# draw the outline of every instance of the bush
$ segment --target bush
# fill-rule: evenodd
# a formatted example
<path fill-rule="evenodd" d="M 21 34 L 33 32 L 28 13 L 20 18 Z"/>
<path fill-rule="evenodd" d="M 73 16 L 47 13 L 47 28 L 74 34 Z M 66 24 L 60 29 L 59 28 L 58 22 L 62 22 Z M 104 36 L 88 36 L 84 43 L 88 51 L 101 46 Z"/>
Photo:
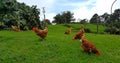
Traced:
<path fill-rule="evenodd" d="M 0 28 L 0 30 L 4 29 L 4 26 L 1 25 Z"/>
<path fill-rule="evenodd" d="M 106 28 L 104 31 L 111 34 L 120 34 L 120 29 L 119 29 L 115 27 L 110 27 L 112 28 Z"/>
<path fill-rule="evenodd" d="M 86 33 L 91 33 L 91 30 L 88 28 L 86 28 L 84 29 Z"/>

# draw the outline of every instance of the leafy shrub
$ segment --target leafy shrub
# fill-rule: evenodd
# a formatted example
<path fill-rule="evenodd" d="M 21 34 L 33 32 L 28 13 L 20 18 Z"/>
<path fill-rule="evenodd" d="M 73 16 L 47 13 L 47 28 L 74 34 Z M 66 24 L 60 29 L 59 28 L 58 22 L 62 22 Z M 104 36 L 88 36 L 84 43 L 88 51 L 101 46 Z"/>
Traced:
<path fill-rule="evenodd" d="M 104 31 L 111 34 L 120 34 L 120 29 L 119 29 L 115 27 L 109 27 L 108 29 L 107 27 Z"/>
<path fill-rule="evenodd" d="M 1 25 L 0 28 L 0 30 L 4 29 L 4 26 Z"/>
<path fill-rule="evenodd" d="M 91 33 L 91 30 L 88 28 L 86 28 L 84 29 L 86 33 Z"/>

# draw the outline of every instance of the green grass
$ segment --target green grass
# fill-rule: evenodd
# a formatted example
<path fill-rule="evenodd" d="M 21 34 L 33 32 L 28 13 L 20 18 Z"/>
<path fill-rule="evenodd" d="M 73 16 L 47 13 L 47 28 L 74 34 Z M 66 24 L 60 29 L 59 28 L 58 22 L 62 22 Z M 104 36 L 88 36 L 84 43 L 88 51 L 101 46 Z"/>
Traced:
<path fill-rule="evenodd" d="M 97 25 L 93 24 L 85 24 L 84 27 L 90 29 L 92 31 L 90 32 L 96 33 L 97 31 Z M 100 33 L 104 33 L 104 31 L 106 27 L 102 25 L 99 25 L 98 28 L 98 32 Z M 78 29 L 83 25 L 81 24 L 69 24 L 70 26 Z"/>
<path fill-rule="evenodd" d="M 101 51 L 101 55 L 100 56 L 94 55 L 96 54 L 89 55 L 83 51 L 80 45 L 81 45 L 81 42 L 77 41 L 79 40 L 73 41 L 71 40 L 74 35 L 76 32 L 77 31 L 73 31 L 72 34 L 68 35 L 65 35 L 64 32 L 67 28 L 62 25 L 49 25 L 48 27 L 49 31 L 48 35 L 45 41 L 40 41 L 38 36 L 32 31 L 23 31 L 19 32 L 9 31 L 0 31 L 0 63 L 120 63 L 120 59 L 119 61 L 120 55 L 120 36 L 114 35 L 101 34 L 97 34 L 85 33 L 85 37 L 90 41 L 94 43 L 99 50 Z M 77 26 L 76 24 L 75 26 Z M 79 28 L 79 25 L 78 26 Z"/>

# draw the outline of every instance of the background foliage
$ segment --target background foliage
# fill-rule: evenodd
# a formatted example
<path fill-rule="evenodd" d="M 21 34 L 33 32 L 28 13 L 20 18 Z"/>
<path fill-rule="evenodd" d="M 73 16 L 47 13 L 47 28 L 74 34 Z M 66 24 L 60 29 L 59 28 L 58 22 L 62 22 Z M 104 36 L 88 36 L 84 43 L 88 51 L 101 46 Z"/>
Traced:
<path fill-rule="evenodd" d="M 73 18 L 73 13 L 72 13 L 69 11 L 64 11 L 63 13 L 59 14 L 58 14 L 54 17 L 54 21 L 52 22 L 56 22 L 58 24 L 67 24 L 71 22 Z"/>
<path fill-rule="evenodd" d="M 15 0 L 0 0 L 0 5 L 1 3 L 0 8 L 0 25 L 1 29 L 5 28 L 9 28 L 12 26 L 10 25 L 15 25 L 20 27 L 21 30 L 28 30 L 32 28 L 34 26 L 36 26 L 40 28 L 41 26 L 40 27 L 40 22 L 39 18 L 41 18 L 39 16 L 40 12 L 36 5 L 31 6 L 31 7 L 27 5 L 24 3 L 20 3 Z"/>
<path fill-rule="evenodd" d="M 97 24 L 102 24 L 108 27 L 106 28 L 105 32 L 107 32 L 111 34 L 120 34 L 120 9 L 116 9 L 114 12 L 114 13 L 111 14 L 105 13 L 103 15 L 99 16 L 98 14 L 94 14 L 90 21 L 90 23 Z"/>

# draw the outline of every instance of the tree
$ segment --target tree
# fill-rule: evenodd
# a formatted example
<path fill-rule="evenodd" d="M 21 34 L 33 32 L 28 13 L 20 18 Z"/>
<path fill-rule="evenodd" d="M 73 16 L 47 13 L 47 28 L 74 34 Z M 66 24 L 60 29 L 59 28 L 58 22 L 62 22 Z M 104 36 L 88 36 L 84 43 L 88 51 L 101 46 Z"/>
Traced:
<path fill-rule="evenodd" d="M 98 28 L 96 29 L 97 31 L 98 34 L 98 29 L 99 22 L 100 24 L 100 16 L 99 18 L 98 14 L 94 14 L 92 18 L 90 19 L 90 23 L 96 24 L 98 26 L 95 28 Z"/>
<path fill-rule="evenodd" d="M 62 15 L 65 22 L 63 23 L 70 23 L 73 18 L 73 13 L 72 13 L 69 11 L 64 11 Z"/>
<path fill-rule="evenodd" d="M 98 20 L 99 17 L 98 14 L 94 14 L 92 18 L 90 19 L 90 23 L 96 24 Z"/>
<path fill-rule="evenodd" d="M 110 14 L 106 13 L 104 13 L 101 17 L 105 20 L 103 20 L 105 24 L 108 20 L 109 22 L 110 16 Z"/>
<path fill-rule="evenodd" d="M 32 29 L 33 26 L 38 26 L 36 27 L 41 28 L 40 19 L 39 21 L 40 16 L 39 18 L 40 10 L 36 7 L 38 6 L 34 5 L 31 7 L 27 5 L 24 3 L 20 3 L 15 0 L 0 0 L 0 6 L 1 4 L 0 9 L 0 23 L 4 23 L 2 24 L 0 24 L 0 26 L 4 26 L 3 25 L 6 27 L 9 27 L 10 29 L 11 25 L 15 25 L 19 26 L 21 30 L 30 29 Z"/>
<path fill-rule="evenodd" d="M 79 22 L 82 24 L 86 24 L 87 23 L 87 19 L 84 19 Z"/>
<path fill-rule="evenodd" d="M 107 27 L 108 28 L 104 31 L 111 33 L 112 34 L 120 34 L 120 9 L 116 9 L 113 14 L 109 15 L 106 14 L 106 19 L 105 20 L 106 22 L 105 23 Z M 104 16 L 105 16 L 105 15 L 104 14 Z"/>
<path fill-rule="evenodd" d="M 1 22 L 5 25 L 0 25 L 1 26 L 10 27 L 10 23 L 11 24 L 15 24 L 15 22 L 16 16 L 14 16 L 14 12 L 18 11 L 17 10 L 16 5 L 16 0 L 1 0 L 0 5 L 1 3 L 0 12 L 0 18 Z M 13 22 L 14 22 L 14 23 L 13 23 Z"/>
<path fill-rule="evenodd" d="M 58 24 L 66 24 L 71 22 L 73 18 L 73 13 L 72 13 L 69 11 L 65 11 L 61 14 L 57 14 L 54 18 L 54 22 L 56 22 Z"/>
<path fill-rule="evenodd" d="M 119 28 L 120 28 L 117 24 L 119 24 L 120 22 L 120 9 L 116 9 L 113 14 L 106 16 L 106 20 L 105 18 L 106 24 L 105 22 L 106 26 L 110 27 L 114 27 L 112 26 Z"/>
<path fill-rule="evenodd" d="M 50 20 L 49 19 L 45 19 L 45 20 L 47 24 L 51 24 Z"/>
<path fill-rule="evenodd" d="M 111 16 L 111 21 L 116 22 L 120 22 L 120 9 L 116 9 L 112 15 Z"/>
<path fill-rule="evenodd" d="M 62 24 L 63 23 L 62 18 L 63 17 L 59 14 L 57 14 L 54 18 L 54 22 L 56 22 L 58 24 Z"/>
<path fill-rule="evenodd" d="M 51 24 L 51 23 L 49 19 L 46 19 L 42 21 L 43 24 L 45 20 L 46 24 Z"/>

